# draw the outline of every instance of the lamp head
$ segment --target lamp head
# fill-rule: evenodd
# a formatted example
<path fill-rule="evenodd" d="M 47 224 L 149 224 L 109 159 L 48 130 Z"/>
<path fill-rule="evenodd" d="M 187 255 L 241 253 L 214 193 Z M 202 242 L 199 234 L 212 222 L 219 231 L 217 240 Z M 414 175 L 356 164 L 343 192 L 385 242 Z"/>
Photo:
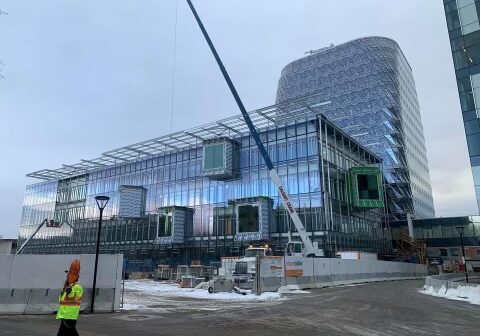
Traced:
<path fill-rule="evenodd" d="M 110 199 L 110 197 L 106 196 L 96 196 L 95 198 L 97 205 L 100 210 L 103 210 L 106 206 L 108 202 Z"/>

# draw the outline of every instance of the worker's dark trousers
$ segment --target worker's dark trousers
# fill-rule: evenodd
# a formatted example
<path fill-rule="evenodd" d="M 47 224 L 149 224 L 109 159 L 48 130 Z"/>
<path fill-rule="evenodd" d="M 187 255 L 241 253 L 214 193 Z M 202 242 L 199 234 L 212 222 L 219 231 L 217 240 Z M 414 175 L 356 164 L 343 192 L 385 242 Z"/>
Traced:
<path fill-rule="evenodd" d="M 62 319 L 61 322 L 59 330 L 57 334 L 57 336 L 77 336 L 79 335 L 76 329 L 76 320 L 72 320 Z"/>

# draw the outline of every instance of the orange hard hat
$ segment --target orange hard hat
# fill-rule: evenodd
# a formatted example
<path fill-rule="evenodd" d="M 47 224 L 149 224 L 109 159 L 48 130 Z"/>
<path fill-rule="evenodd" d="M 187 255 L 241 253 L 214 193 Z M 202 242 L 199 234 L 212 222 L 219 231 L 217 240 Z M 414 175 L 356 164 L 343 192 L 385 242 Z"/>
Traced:
<path fill-rule="evenodd" d="M 71 264 L 69 269 L 67 273 L 67 281 L 69 285 L 70 285 L 78 281 L 79 277 L 80 269 L 80 260 L 76 259 L 71 263 Z"/>

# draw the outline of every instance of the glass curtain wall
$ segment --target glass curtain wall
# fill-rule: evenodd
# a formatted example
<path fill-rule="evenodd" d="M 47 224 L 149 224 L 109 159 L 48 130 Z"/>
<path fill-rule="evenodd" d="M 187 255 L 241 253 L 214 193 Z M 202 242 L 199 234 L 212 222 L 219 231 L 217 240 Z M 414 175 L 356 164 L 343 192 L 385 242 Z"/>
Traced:
<path fill-rule="evenodd" d="M 237 178 L 225 181 L 212 180 L 202 176 L 202 152 L 201 143 L 188 149 L 96 171 L 89 173 L 84 204 L 84 215 L 71 221 L 60 229 L 43 228 L 27 250 L 27 252 L 45 253 L 93 253 L 95 248 L 96 230 L 99 213 L 94 197 L 98 195 L 106 195 L 111 198 L 104 212 L 101 250 L 105 253 L 124 253 L 129 260 L 129 268 L 133 270 L 148 270 L 160 263 L 175 264 L 188 264 L 194 259 L 206 264 L 211 260 L 219 260 L 221 256 L 240 255 L 243 251 L 245 243 L 235 241 L 236 216 L 231 203 L 237 199 L 262 196 L 271 198 L 273 202 L 273 217 L 270 226 L 270 241 L 276 253 L 281 253 L 289 229 L 293 229 L 290 219 L 279 198 L 276 187 L 268 176 L 267 169 L 252 138 L 248 136 L 233 138 L 239 145 L 239 166 L 236 173 Z M 295 121 L 283 126 L 272 126 L 260 134 L 283 182 L 292 198 L 307 229 L 322 247 L 332 251 L 340 249 L 387 250 L 389 245 L 384 239 L 382 223 L 383 215 L 377 210 L 354 213 L 347 203 L 345 175 L 349 167 L 368 164 L 379 164 L 376 159 L 340 133 L 334 131 L 332 126 L 323 125 L 321 131 L 317 119 Z M 20 243 L 25 239 L 42 217 L 54 218 L 57 192 L 57 182 L 48 182 L 27 188 L 27 195 L 20 233 Z M 158 208 L 176 205 L 194 209 L 193 223 L 185 228 L 185 244 L 157 245 L 153 243 L 157 235 Z M 123 185 L 137 185 L 147 188 L 146 217 L 125 219 L 118 217 L 119 189 Z M 319 150 L 319 137 L 323 134 L 322 156 Z M 328 211 L 323 207 L 326 199 L 328 204 Z M 329 193 L 322 193 L 322 184 Z M 329 235 L 318 234 L 329 230 Z"/>
<path fill-rule="evenodd" d="M 479 111 L 480 107 L 480 27 L 479 23 L 480 1 L 472 0 L 444 0 L 444 5 L 452 53 L 458 88 L 463 120 L 474 181 L 478 207 L 480 208 L 480 117 Z"/>

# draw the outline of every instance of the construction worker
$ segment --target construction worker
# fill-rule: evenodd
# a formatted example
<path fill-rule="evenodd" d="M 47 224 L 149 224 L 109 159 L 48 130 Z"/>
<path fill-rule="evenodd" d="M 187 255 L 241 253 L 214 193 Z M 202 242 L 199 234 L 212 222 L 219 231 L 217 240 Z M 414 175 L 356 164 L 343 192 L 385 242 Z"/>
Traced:
<path fill-rule="evenodd" d="M 80 268 L 80 261 L 76 259 L 71 263 L 69 271 L 67 271 L 67 278 L 59 297 L 59 305 L 56 319 L 61 319 L 60 327 L 57 336 L 77 336 L 79 335 L 76 329 L 76 324 L 80 311 L 81 300 L 83 295 L 83 289 L 80 284 L 77 283 L 79 278 Z"/>

